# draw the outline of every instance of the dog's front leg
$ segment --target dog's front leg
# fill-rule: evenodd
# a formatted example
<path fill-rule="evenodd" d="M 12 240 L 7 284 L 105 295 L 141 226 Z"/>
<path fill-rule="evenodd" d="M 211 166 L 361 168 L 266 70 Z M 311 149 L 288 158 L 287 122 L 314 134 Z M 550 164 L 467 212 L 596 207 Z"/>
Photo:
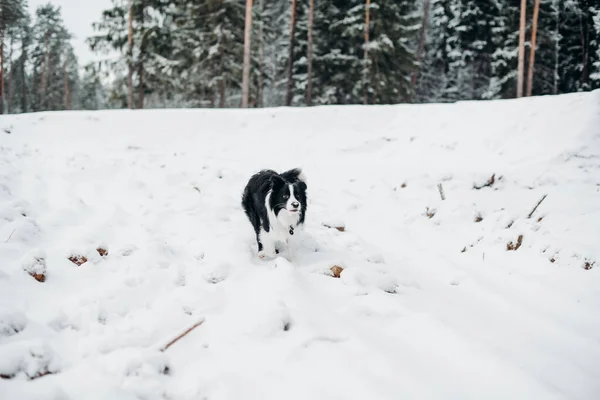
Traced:
<path fill-rule="evenodd" d="M 259 235 L 259 248 L 258 257 L 262 259 L 267 258 L 272 258 L 276 257 L 276 249 L 275 245 L 276 239 L 272 229 L 268 233 L 262 229 Z"/>

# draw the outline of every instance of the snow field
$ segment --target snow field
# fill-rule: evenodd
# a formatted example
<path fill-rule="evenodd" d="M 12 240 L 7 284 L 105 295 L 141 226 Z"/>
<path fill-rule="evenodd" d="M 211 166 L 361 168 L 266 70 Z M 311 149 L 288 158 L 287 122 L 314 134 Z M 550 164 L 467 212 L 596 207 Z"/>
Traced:
<path fill-rule="evenodd" d="M 600 91 L 511 101 L 469 102 L 446 105 L 243 110 L 167 110 L 46 113 L 4 117 L 0 121 L 0 376 L 0 392 L 5 399 L 400 399 L 532 399 L 590 399 L 600 396 L 597 372 L 600 349 L 600 245 Z M 302 166 L 307 176 L 309 200 L 306 227 L 278 259 L 266 262 L 255 258 L 254 234 L 240 207 L 241 192 L 251 174 L 262 168 L 282 170 Z M 199 320 L 205 322 L 164 352 L 159 349 Z M 524 238 L 516 252 L 506 250 L 521 234 Z M 344 268 L 339 280 L 330 275 L 334 264 Z M 69 258 L 84 255 L 88 261 L 77 267 Z M 531 218 L 526 218 L 543 195 L 548 195 Z M 38 283 L 30 274 L 44 272 L 46 280 Z M 493 185 L 474 190 L 495 175 Z M 326 226 L 346 225 L 344 233 Z M 446 198 L 442 200 L 437 188 L 440 182 Z"/>

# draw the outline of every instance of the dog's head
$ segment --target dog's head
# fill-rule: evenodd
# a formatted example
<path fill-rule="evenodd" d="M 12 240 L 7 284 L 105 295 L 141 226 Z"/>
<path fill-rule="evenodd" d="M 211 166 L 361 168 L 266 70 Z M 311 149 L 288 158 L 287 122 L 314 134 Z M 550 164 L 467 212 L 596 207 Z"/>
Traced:
<path fill-rule="evenodd" d="M 291 214 L 300 213 L 299 215 L 304 215 L 306 209 L 307 201 L 306 191 L 307 187 L 304 175 L 300 169 L 295 169 L 283 173 L 279 176 L 273 178 L 272 183 L 272 189 L 270 201 L 271 207 L 277 216 L 282 209 Z"/>

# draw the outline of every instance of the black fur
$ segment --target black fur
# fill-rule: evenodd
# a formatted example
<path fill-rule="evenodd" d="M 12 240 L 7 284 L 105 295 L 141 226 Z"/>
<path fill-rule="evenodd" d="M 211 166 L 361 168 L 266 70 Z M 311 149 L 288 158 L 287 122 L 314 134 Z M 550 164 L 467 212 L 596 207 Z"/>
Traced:
<path fill-rule="evenodd" d="M 267 206 L 277 215 L 283 209 L 290 195 L 290 189 L 289 185 L 293 184 L 294 196 L 300 203 L 299 220 L 298 225 L 304 224 L 307 206 L 306 183 L 300 179 L 302 171 L 297 168 L 279 174 L 272 170 L 262 170 L 251 177 L 248 182 L 243 193 L 242 200 L 242 206 L 255 232 L 259 252 L 263 247 L 259 237 L 261 227 L 268 233 L 272 228 L 269 223 Z M 265 204 L 265 200 L 269 191 L 273 191 L 268 205 Z"/>

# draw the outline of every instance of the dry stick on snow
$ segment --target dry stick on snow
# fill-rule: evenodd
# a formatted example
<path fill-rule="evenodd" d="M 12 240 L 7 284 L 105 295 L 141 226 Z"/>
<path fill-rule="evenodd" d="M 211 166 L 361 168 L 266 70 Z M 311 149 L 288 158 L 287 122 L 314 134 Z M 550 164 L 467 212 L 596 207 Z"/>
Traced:
<path fill-rule="evenodd" d="M 444 201 L 445 199 L 445 197 L 442 185 L 440 182 L 437 186 L 438 186 L 438 190 L 440 194 L 442 200 Z"/>
<path fill-rule="evenodd" d="M 11 238 L 14 233 L 15 233 L 16 229 L 12 231 L 12 232 L 6 240 L 5 243 L 9 243 L 8 242 Z"/>
<path fill-rule="evenodd" d="M 539 201 L 530 213 L 529 212 L 528 219 L 531 218 L 534 213 L 540 205 L 545 199 L 547 196 L 547 194 L 545 194 Z"/>
<path fill-rule="evenodd" d="M 479 190 L 485 187 L 491 187 L 495 182 L 495 174 L 493 174 L 489 180 L 484 184 L 480 186 L 477 186 L 475 183 L 473 186 L 474 189 Z"/>
<path fill-rule="evenodd" d="M 162 352 L 166 351 L 167 349 L 179 340 L 185 336 L 193 330 L 204 323 L 205 320 L 201 320 L 193 325 L 185 331 L 171 341 L 159 350 Z"/>

